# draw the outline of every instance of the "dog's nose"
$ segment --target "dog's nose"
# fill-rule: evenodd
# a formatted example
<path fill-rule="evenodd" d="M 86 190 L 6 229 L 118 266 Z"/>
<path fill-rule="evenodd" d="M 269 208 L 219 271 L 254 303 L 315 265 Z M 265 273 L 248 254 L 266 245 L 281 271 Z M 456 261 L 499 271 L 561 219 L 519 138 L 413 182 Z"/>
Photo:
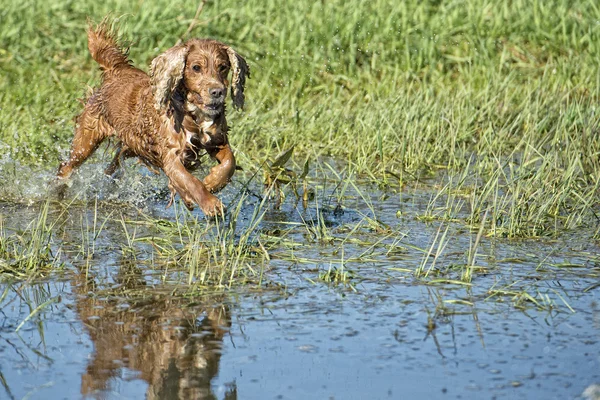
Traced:
<path fill-rule="evenodd" d="M 224 93 L 224 88 L 216 87 L 214 87 L 209 89 L 209 93 L 212 98 L 218 98 L 223 97 Z"/>

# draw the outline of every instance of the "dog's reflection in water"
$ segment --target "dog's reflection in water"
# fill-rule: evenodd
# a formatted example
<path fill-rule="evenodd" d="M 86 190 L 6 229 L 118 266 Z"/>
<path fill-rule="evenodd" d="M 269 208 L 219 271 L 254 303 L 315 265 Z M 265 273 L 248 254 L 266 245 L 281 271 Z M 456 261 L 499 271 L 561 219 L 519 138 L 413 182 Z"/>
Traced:
<path fill-rule="evenodd" d="M 119 282 L 122 296 L 111 291 L 111 295 L 104 298 L 100 291 L 94 290 L 94 279 L 85 280 L 84 274 L 79 275 L 80 282 L 75 282 L 78 295 L 76 307 L 95 348 L 82 379 L 81 392 L 87 398 L 105 398 L 107 394 L 118 392 L 120 385 L 117 380 L 143 379 L 148 385 L 145 399 L 217 399 L 211 389 L 211 380 L 218 374 L 223 338 L 228 331 L 231 323 L 228 307 L 218 303 L 218 298 L 208 305 L 188 306 L 190 300 L 180 299 L 167 295 L 140 294 L 144 281 L 136 267 L 123 265 L 115 280 Z M 224 399 L 237 399 L 236 383 L 231 383 L 228 387 Z M 135 297 L 130 293 L 138 293 Z"/>

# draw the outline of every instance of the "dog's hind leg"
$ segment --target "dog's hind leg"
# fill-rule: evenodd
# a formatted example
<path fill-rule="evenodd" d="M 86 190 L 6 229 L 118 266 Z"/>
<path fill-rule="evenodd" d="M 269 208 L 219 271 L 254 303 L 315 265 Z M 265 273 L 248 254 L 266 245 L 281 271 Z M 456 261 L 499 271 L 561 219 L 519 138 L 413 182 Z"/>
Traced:
<path fill-rule="evenodd" d="M 133 157 L 136 155 L 132 151 L 123 144 L 119 144 L 114 157 L 111 162 L 104 171 L 104 175 L 105 174 L 109 176 L 114 177 L 119 170 L 125 158 Z"/>
<path fill-rule="evenodd" d="M 74 169 L 78 167 L 88 158 L 92 155 L 105 138 L 113 134 L 114 130 L 111 125 L 107 123 L 101 114 L 99 105 L 95 100 L 95 96 L 91 96 L 82 114 L 78 117 L 76 127 L 69 158 L 60 165 L 57 176 L 61 180 L 65 180 L 70 177 Z"/>

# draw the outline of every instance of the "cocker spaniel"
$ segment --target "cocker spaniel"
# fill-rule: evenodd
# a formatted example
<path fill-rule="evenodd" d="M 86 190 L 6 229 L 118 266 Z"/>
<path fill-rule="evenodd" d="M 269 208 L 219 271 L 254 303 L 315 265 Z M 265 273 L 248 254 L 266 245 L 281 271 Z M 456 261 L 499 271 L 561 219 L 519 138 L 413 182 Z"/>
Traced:
<path fill-rule="evenodd" d="M 105 20 L 95 28 L 90 26 L 87 31 L 89 52 L 102 69 L 102 83 L 88 99 L 83 112 L 78 116 L 69 158 L 61 163 L 57 176 L 59 181 L 64 182 L 98 147 L 105 138 L 117 137 L 118 147 L 114 158 L 104 173 L 111 174 L 115 172 L 124 158 L 137 156 L 155 173 L 159 168 L 168 176 L 172 202 L 177 192 L 190 210 L 197 204 L 208 217 L 223 213 L 223 203 L 211 193 L 219 191 L 229 182 L 236 168 L 236 162 L 227 138 L 228 128 L 225 116 L 225 102 L 229 73 L 231 69 L 231 94 L 234 107 L 242 108 L 244 104 L 244 86 L 250 71 L 245 60 L 229 46 L 214 40 L 192 39 L 168 49 L 152 61 L 149 75 L 133 66 L 126 51 L 119 46 L 116 36 Z M 189 172 L 199 165 L 199 157 L 205 151 L 218 162 L 202 182 Z"/>

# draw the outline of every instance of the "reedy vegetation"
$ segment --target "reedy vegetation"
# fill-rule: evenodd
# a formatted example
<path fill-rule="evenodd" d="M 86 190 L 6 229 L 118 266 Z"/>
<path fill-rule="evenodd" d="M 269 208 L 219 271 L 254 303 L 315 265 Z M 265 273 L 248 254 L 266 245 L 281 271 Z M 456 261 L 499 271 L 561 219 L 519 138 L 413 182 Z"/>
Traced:
<path fill-rule="evenodd" d="M 600 148 L 596 111 L 600 84 L 600 7 L 592 1 L 541 0 L 497 2 L 483 0 L 459 1 L 337 1 L 324 2 L 220 1 L 207 3 L 191 36 L 213 37 L 231 44 L 249 59 L 254 77 L 248 83 L 248 103 L 245 113 L 231 112 L 231 140 L 240 158 L 257 166 L 268 156 L 295 145 L 296 154 L 326 155 L 345 160 L 350 168 L 383 186 L 395 187 L 429 175 L 439 169 L 446 169 L 451 177 L 443 195 L 465 198 L 469 221 L 477 230 L 483 214 L 488 211 L 486 235 L 531 236 L 550 234 L 563 227 L 572 228 L 588 222 L 597 225 L 595 214 L 599 204 Z M 72 117 L 82 110 L 76 99 L 83 96 L 85 83 L 92 86 L 99 81 L 99 70 L 87 53 L 85 32 L 87 16 L 98 22 L 108 12 L 119 20 L 124 38 L 129 39 L 133 63 L 144 68 L 155 55 L 174 44 L 190 24 L 198 4 L 181 1 L 134 2 L 111 0 L 104 2 L 49 1 L 32 0 L 5 4 L 0 12 L 0 140 L 9 146 L 12 157 L 32 163 L 55 165 L 67 147 L 72 133 Z"/>

